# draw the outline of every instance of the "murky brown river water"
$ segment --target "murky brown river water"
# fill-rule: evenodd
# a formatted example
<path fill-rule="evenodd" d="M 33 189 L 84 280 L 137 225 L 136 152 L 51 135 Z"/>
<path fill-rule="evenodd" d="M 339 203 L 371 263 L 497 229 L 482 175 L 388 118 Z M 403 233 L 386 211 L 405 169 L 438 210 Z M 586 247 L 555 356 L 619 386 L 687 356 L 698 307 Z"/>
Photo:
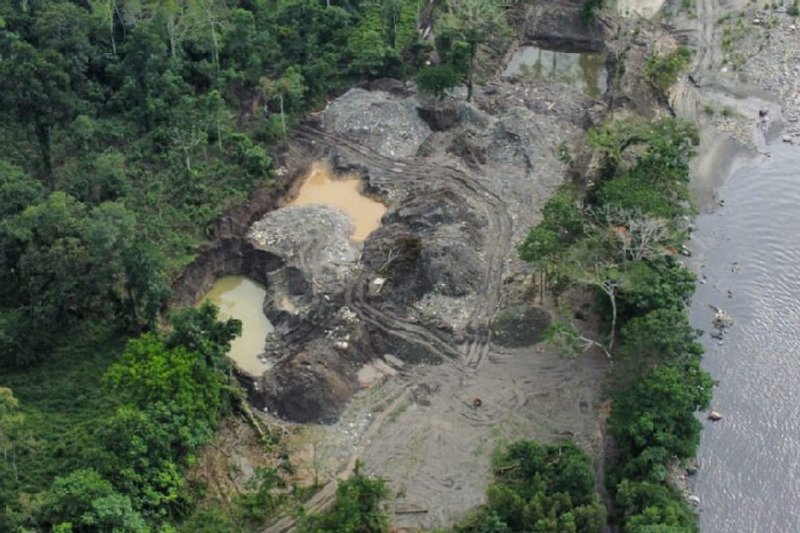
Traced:
<path fill-rule="evenodd" d="M 351 238 L 355 241 L 363 241 L 369 234 L 380 226 L 381 219 L 386 211 L 385 205 L 363 195 L 361 191 L 361 180 L 355 176 L 349 176 L 339 177 L 335 176 L 329 164 L 318 162 L 312 165 L 309 175 L 301 186 L 297 197 L 288 204 L 294 206 L 313 204 L 324 204 L 341 210 L 348 214 L 353 222 L 353 231 Z"/>
<path fill-rule="evenodd" d="M 735 323 L 721 344 L 705 335 L 707 350 L 704 365 L 720 383 L 715 392 L 712 407 L 725 417 L 718 423 L 706 422 L 698 457 L 701 467 L 693 485 L 701 501 L 701 532 L 800 532 L 800 148 L 779 143 L 768 148 L 773 157 L 735 172 L 718 193 L 725 203 L 716 213 L 698 217 L 693 247 L 695 257 L 709 281 L 699 285 L 692 305 L 692 325 L 709 331 L 712 312 L 708 305 L 717 305 L 734 315 Z"/>
<path fill-rule="evenodd" d="M 220 308 L 220 314 L 222 318 L 235 318 L 242 321 L 242 335 L 233 341 L 228 355 L 240 368 L 254 375 L 259 375 L 269 368 L 268 364 L 263 363 L 258 357 L 264 350 L 265 339 L 268 333 L 272 331 L 273 327 L 263 312 L 263 304 L 266 293 L 265 288 L 244 276 L 225 276 L 216 281 L 204 299 L 212 302 Z"/>

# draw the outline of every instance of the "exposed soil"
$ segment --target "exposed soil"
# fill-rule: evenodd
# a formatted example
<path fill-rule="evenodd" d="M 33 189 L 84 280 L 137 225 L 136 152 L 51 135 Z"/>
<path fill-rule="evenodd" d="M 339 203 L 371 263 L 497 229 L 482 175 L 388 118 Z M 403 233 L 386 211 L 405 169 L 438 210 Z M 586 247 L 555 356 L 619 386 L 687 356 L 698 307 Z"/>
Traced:
<path fill-rule="evenodd" d="M 608 360 L 597 353 L 565 360 L 540 341 L 543 329 L 556 309 L 552 304 L 533 306 L 532 267 L 517 259 L 516 246 L 539 219 L 540 206 L 573 171 L 557 156 L 565 148 L 578 154 L 584 130 L 604 120 L 609 104 L 622 114 L 625 107 L 652 116 L 655 103 L 635 73 L 654 44 L 674 46 L 665 29 L 658 31 L 647 23 L 634 38 L 631 28 L 606 19 L 590 28 L 579 28 L 578 3 L 566 1 L 547 12 L 544 2 L 524 7 L 519 41 L 573 51 L 609 51 L 611 65 L 623 50 L 630 66 L 620 80 L 611 80 L 603 100 L 589 98 L 576 87 L 548 79 L 495 80 L 476 88 L 474 103 L 456 99 L 431 103 L 402 82 L 382 81 L 349 91 L 297 129 L 288 152 L 284 202 L 262 201 L 261 206 L 284 206 L 312 161 L 328 161 L 337 172 L 361 176 L 364 192 L 388 206 L 380 227 L 359 244 L 349 239 L 349 225 L 339 211 L 323 206 L 240 209 L 213 230 L 220 238 L 186 272 L 178 285 L 177 302 L 195 302 L 219 274 L 244 274 L 267 287 L 264 311 L 276 328 L 264 351 L 276 364 L 262 376 L 241 375 L 252 404 L 267 416 L 299 423 L 292 454 L 301 459 L 300 470 L 328 483 L 307 505 L 315 511 L 331 502 L 336 478 L 346 475 L 360 458 L 369 471 L 386 478 L 397 496 L 392 502 L 394 525 L 406 528 L 447 526 L 481 502 L 490 476 L 490 453 L 503 441 L 527 437 L 546 441 L 569 436 L 592 452 L 603 446 L 602 420 L 607 410 L 600 392 Z M 291 529 L 291 519 L 272 525 L 269 532 Z M 576 309 L 581 302 L 561 302 Z"/>
<path fill-rule="evenodd" d="M 538 219 L 539 206 L 570 172 L 556 155 L 561 144 L 572 149 L 584 129 L 603 120 L 609 102 L 616 112 L 656 116 L 658 106 L 639 70 L 649 53 L 674 49 L 677 37 L 698 49 L 692 73 L 679 83 L 669 102 L 676 113 L 697 118 L 704 132 L 698 168 L 729 166 L 735 146 L 759 147 L 759 138 L 790 121 L 786 134 L 793 143 L 797 101 L 784 97 L 795 89 L 794 67 L 769 59 L 765 65 L 749 59 L 725 72 L 717 0 L 698 0 L 695 15 L 660 25 L 642 21 L 604 20 L 590 31 L 577 30 L 575 3 L 565 1 L 545 14 L 542 3 L 525 8 L 519 41 L 574 51 L 608 51 L 610 72 L 621 59 L 627 68 L 610 86 L 603 103 L 587 97 L 575 88 L 548 80 L 493 81 L 477 89 L 472 105 L 456 99 L 435 105 L 418 96 L 411 86 L 395 82 L 378 83 L 346 93 L 298 131 L 294 145 L 305 147 L 307 160 L 329 160 L 337 171 L 361 175 L 365 190 L 389 206 L 381 227 L 352 252 L 331 255 L 327 243 L 346 241 L 346 229 L 337 224 L 299 224 L 297 219 L 276 211 L 255 226 L 249 237 L 255 251 L 272 254 L 284 261 L 265 276 L 273 292 L 264 307 L 280 333 L 271 348 L 279 362 L 272 371 L 250 383 L 252 403 L 278 416 L 301 422 L 321 421 L 329 425 L 304 425 L 294 443 L 296 456 L 309 458 L 304 468 L 325 481 L 345 476 L 359 458 L 370 471 L 387 479 L 396 495 L 392 503 L 394 526 L 411 529 L 447 526 L 483 500 L 492 449 L 505 440 L 526 437 L 549 441 L 567 435 L 591 450 L 603 446 L 603 419 L 608 410 L 599 393 L 607 362 L 601 356 L 563 360 L 537 340 L 553 306 L 531 307 L 531 269 L 516 258 L 515 246 Z M 800 42 L 785 15 L 766 30 L 788 50 L 800 50 Z M 704 205 L 713 204 L 713 172 L 693 184 Z M 330 482 L 308 503 L 311 510 L 320 510 L 332 500 L 335 484 Z M 741 38 L 742 52 L 752 59 L 765 37 L 754 32 Z M 257 234 L 286 236 L 287 249 L 274 248 Z M 289 530 L 291 519 L 274 524 L 268 531 Z M 765 15 L 753 9 L 743 18 L 765 20 Z M 292 312 L 277 304 L 291 294 Z M 310 221 L 324 216 L 322 209 L 304 215 Z"/>

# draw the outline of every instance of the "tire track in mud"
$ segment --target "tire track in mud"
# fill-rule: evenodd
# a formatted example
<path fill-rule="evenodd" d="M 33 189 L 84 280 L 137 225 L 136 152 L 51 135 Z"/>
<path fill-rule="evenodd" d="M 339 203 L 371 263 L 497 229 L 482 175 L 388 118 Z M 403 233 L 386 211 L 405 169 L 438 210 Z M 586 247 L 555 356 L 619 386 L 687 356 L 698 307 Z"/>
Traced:
<path fill-rule="evenodd" d="M 468 172 L 446 165 L 432 165 L 416 159 L 399 161 L 385 156 L 374 149 L 351 140 L 345 136 L 300 126 L 298 136 L 315 145 L 325 147 L 347 160 L 362 163 L 371 171 L 370 177 L 373 183 L 389 185 L 404 181 L 444 186 L 457 192 L 485 215 L 486 225 L 482 251 L 484 267 L 476 293 L 475 306 L 471 312 L 466 326 L 467 339 L 457 351 L 429 330 L 388 312 L 377 309 L 366 301 L 364 287 L 368 281 L 361 276 L 356 278 L 348 291 L 347 298 L 360 318 L 377 327 L 385 333 L 422 346 L 427 349 L 434 345 L 440 348 L 435 352 L 450 360 L 456 360 L 463 369 L 477 370 L 488 354 L 491 346 L 490 323 L 499 304 L 505 260 L 512 248 L 512 222 L 506 203 Z"/>

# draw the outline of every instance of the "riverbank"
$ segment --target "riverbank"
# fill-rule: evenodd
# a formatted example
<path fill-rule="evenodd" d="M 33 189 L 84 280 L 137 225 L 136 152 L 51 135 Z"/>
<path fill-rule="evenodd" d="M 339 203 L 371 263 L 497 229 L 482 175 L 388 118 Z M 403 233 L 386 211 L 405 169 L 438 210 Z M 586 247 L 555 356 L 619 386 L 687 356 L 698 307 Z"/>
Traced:
<path fill-rule="evenodd" d="M 798 103 L 797 55 L 800 51 L 797 19 L 784 7 L 765 9 L 738 1 L 723 8 L 715 2 L 698 3 L 696 22 L 683 21 L 676 26 L 698 24 L 705 30 L 699 43 L 700 55 L 692 80 L 685 80 L 683 95 L 691 94 L 695 103 L 681 110 L 705 123 L 703 137 L 722 150 L 704 150 L 696 168 L 694 185 L 703 213 L 697 220 L 691 248 L 694 256 L 691 263 L 701 280 L 692 307 L 692 325 L 710 331 L 712 315 L 709 306 L 723 308 L 733 316 L 734 326 L 722 339 L 706 337 L 704 341 L 708 353 L 704 364 L 719 381 L 712 407 L 724 414 L 721 422 L 706 422 L 697 459 L 698 469 L 691 486 L 698 498 L 702 531 L 787 531 L 796 526 L 797 480 L 790 476 L 792 460 L 785 451 L 794 447 L 795 428 L 786 426 L 795 416 L 785 395 L 796 389 L 797 377 L 783 355 L 794 352 L 793 335 L 777 325 L 791 319 L 797 288 L 794 281 L 792 257 L 799 246 L 791 236 L 796 234 L 793 177 L 797 165 Z"/>

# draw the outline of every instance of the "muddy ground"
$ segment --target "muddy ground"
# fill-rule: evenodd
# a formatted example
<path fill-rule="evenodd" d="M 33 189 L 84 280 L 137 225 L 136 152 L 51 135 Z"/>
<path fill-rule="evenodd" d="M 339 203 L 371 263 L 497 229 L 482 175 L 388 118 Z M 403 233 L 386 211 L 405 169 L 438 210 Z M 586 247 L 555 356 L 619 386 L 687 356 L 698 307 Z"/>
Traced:
<path fill-rule="evenodd" d="M 556 155 L 560 144 L 578 139 L 594 103 L 572 88 L 560 84 L 496 82 L 483 88 L 472 105 L 456 99 L 436 108 L 405 87 L 367 91 L 356 88 L 330 104 L 318 125 L 303 131 L 304 140 L 339 169 L 361 173 L 368 192 L 388 203 L 382 226 L 363 243 L 358 261 L 346 261 L 346 254 L 326 253 L 343 239 L 332 224 L 318 233 L 313 223 L 285 242 L 313 244 L 313 249 L 284 251 L 283 257 L 303 257 L 292 264 L 313 280 L 306 309 L 316 309 L 320 298 L 331 303 L 329 312 L 315 328 L 288 348 L 303 347 L 257 383 L 264 396 L 253 398 L 275 414 L 301 421 L 319 420 L 333 424 L 306 427 L 294 455 L 313 458 L 317 477 L 327 480 L 347 472 L 358 457 L 370 472 L 387 479 L 394 494 L 394 524 L 399 527 L 432 527 L 448 525 L 481 502 L 490 474 L 491 453 L 501 441 L 525 437 L 548 440 L 569 435 L 590 449 L 594 444 L 605 360 L 598 357 L 563 359 L 522 331 L 543 331 L 554 308 L 536 313 L 530 292 L 530 268 L 516 259 L 515 246 L 538 219 L 540 205 L 568 173 Z M 253 228 L 249 237 L 272 252 L 267 236 L 299 232 L 292 213 L 277 211 Z M 495 316 L 522 304 L 531 307 L 497 331 Z M 322 263 L 337 265 L 336 272 L 325 275 L 314 270 Z M 515 340 L 498 345 L 496 338 Z M 302 320 L 304 309 L 293 320 Z"/>
<path fill-rule="evenodd" d="M 590 98 L 569 84 L 551 80 L 489 77 L 468 104 L 459 92 L 439 103 L 420 96 L 411 84 L 386 79 L 348 91 L 298 128 L 283 161 L 285 198 L 266 214 L 246 209 L 214 228 L 219 240 L 186 272 L 177 292 L 184 301 L 196 300 L 220 274 L 245 274 L 268 287 L 264 310 L 277 331 L 264 348 L 276 365 L 262 376 L 241 375 L 251 402 L 273 424 L 281 424 L 292 437 L 288 440 L 301 480 L 328 483 L 308 504 L 318 511 L 332 499 L 336 478 L 345 477 L 359 459 L 369 472 L 386 478 L 392 490 L 393 525 L 405 529 L 449 526 L 481 502 L 489 479 L 491 453 L 502 442 L 526 437 L 544 441 L 570 437 L 595 455 L 602 472 L 603 384 L 608 363 L 599 353 L 564 359 L 542 342 L 540 333 L 557 311 L 576 312 L 580 301 L 538 301 L 532 267 L 518 260 L 515 247 L 539 218 L 540 207 L 559 184 L 580 174 L 581 140 L 586 129 L 602 122 L 610 110 L 655 116 L 657 105 L 638 72 L 653 47 L 675 47 L 670 28 L 645 21 L 619 21 L 604 16 L 587 31 L 580 30 L 579 1 L 523 7 L 515 45 L 536 44 L 569 51 L 608 51 L 612 69 L 615 55 L 623 52 L 628 66 L 600 100 Z M 365 193 L 388 205 L 381 226 L 361 244 L 351 241 L 347 221 L 330 207 L 285 207 L 311 161 L 326 160 L 338 171 L 361 176 Z M 564 149 L 577 156 L 577 170 L 565 164 Z M 268 528 L 279 532 L 292 527 L 289 519 Z"/>

